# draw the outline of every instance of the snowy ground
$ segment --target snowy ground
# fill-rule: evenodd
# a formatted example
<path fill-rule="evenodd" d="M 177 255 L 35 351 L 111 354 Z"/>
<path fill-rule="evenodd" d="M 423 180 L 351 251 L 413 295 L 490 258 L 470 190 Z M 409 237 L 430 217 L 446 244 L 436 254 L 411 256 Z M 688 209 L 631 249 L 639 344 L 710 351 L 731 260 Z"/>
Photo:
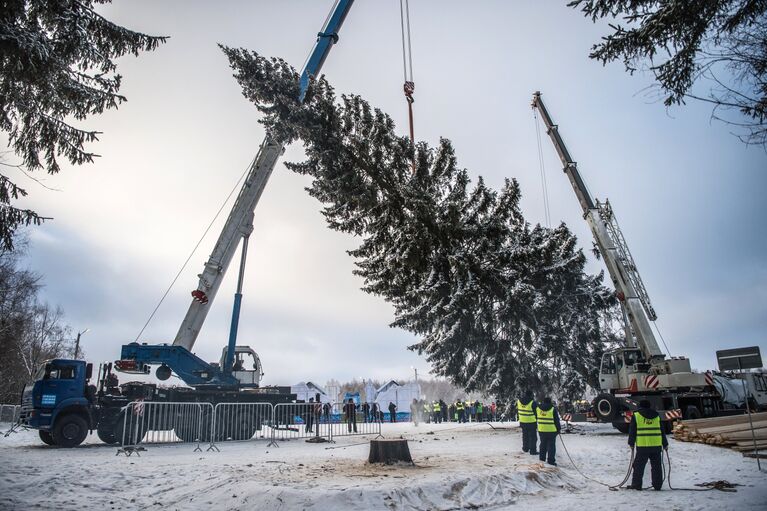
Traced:
<path fill-rule="evenodd" d="M 541 465 L 536 458 L 520 452 L 521 436 L 516 423 L 494 424 L 496 431 L 486 424 L 438 425 L 384 424 L 385 437 L 407 437 L 416 466 L 368 466 L 366 437 L 339 437 L 336 444 L 310 444 L 300 440 L 281 442 L 279 448 L 268 448 L 265 441 L 220 444 L 221 452 L 194 452 L 190 444 L 151 446 L 139 457 L 115 456 L 116 448 L 100 444 L 95 438 L 77 449 L 60 449 L 42 445 L 35 431 L 22 431 L 0 440 L 0 509 L 209 509 L 356 509 L 423 510 L 523 508 L 527 510 L 544 509 L 648 509 L 689 510 L 702 509 L 734 510 L 767 509 L 767 472 L 758 473 L 755 461 L 723 448 L 671 441 L 672 483 L 676 488 L 722 479 L 741 484 L 736 493 L 671 491 L 655 492 L 611 491 L 578 475 L 558 444 L 558 468 Z M 623 436 L 604 426 L 582 425 L 583 433 L 563 436 L 574 462 L 589 476 L 614 485 L 625 475 L 629 452 Z"/>

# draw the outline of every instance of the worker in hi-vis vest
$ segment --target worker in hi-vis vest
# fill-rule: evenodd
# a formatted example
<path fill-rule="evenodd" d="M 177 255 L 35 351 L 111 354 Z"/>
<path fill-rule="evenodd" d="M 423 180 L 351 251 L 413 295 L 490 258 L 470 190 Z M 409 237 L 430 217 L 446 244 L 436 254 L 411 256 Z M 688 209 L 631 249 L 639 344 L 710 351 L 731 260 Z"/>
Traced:
<path fill-rule="evenodd" d="M 554 406 L 550 397 L 545 397 L 542 402 L 536 409 L 536 414 L 537 428 L 540 441 L 539 454 L 539 459 L 546 462 L 551 465 L 556 466 L 556 438 L 561 429 L 560 421 L 558 412 Z"/>
<path fill-rule="evenodd" d="M 657 491 L 661 490 L 663 482 L 662 459 L 662 450 L 668 450 L 668 442 L 664 433 L 658 412 L 653 409 L 651 403 L 642 399 L 639 403 L 639 409 L 634 412 L 629 427 L 628 445 L 637 449 L 633 466 L 632 484 L 626 488 L 641 490 L 645 468 L 648 460 L 650 461 L 652 486 Z"/>
<path fill-rule="evenodd" d="M 536 421 L 535 412 L 537 404 L 533 399 L 531 391 L 527 391 L 516 402 L 518 419 L 522 430 L 522 451 L 534 455 L 538 455 L 537 444 Z"/>

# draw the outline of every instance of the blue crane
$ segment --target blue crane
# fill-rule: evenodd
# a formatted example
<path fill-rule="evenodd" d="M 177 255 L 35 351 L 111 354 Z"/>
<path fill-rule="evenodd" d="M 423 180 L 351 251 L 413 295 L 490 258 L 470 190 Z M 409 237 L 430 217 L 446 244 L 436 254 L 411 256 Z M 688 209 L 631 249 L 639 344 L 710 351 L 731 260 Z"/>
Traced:
<path fill-rule="evenodd" d="M 242 295 L 242 288 L 249 236 L 253 230 L 254 211 L 269 178 L 279 158 L 284 151 L 284 144 L 267 134 L 252 165 L 215 246 L 200 276 L 198 286 L 192 293 L 193 299 L 172 345 L 131 343 L 122 347 L 121 359 L 114 365 L 119 371 L 133 373 L 148 373 L 150 365 L 159 365 L 156 374 L 159 379 L 166 380 L 174 373 L 190 386 L 207 385 L 258 387 L 262 375 L 260 360 L 255 352 L 247 346 L 236 345 Z M 191 351 L 226 272 L 237 250 L 241 239 L 242 247 L 237 287 L 234 302 L 228 346 L 223 350 L 220 364 L 207 363 L 195 355 Z M 332 47 L 339 40 L 338 33 L 352 5 L 354 0 L 338 0 L 321 31 L 317 35 L 316 43 L 301 74 L 299 101 L 303 102 L 311 77 L 317 76 Z M 240 367 L 241 358 L 253 357 L 252 368 Z"/>

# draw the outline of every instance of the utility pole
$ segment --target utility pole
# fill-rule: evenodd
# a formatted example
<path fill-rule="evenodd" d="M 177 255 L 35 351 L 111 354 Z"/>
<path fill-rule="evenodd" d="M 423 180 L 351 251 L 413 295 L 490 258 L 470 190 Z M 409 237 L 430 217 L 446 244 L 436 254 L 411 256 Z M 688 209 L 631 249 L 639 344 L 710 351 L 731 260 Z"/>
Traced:
<path fill-rule="evenodd" d="M 89 331 L 89 328 L 86 328 L 86 329 L 82 331 L 77 333 L 75 348 L 74 355 L 74 359 L 76 360 L 78 359 L 80 340 L 81 336 Z"/>

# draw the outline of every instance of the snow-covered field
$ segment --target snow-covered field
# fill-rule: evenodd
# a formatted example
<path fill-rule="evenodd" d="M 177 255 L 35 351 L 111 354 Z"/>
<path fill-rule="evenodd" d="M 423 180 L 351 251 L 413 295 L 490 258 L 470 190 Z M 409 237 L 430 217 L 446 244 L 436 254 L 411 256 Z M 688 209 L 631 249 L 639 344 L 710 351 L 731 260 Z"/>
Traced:
<path fill-rule="evenodd" d="M 755 461 L 723 448 L 671 441 L 672 485 L 682 487 L 722 479 L 741 485 L 736 493 L 672 491 L 611 491 L 578 475 L 559 444 L 557 468 L 541 465 L 536 458 L 520 452 L 521 435 L 516 423 L 494 424 L 496 430 L 485 424 L 439 425 L 383 424 L 385 437 L 407 437 L 416 466 L 368 466 L 368 437 L 339 437 L 336 444 L 312 444 L 299 440 L 281 442 L 279 448 L 267 447 L 264 440 L 219 445 L 221 452 L 195 452 L 190 444 L 150 446 L 138 457 L 115 456 L 116 448 L 100 444 L 94 437 L 77 449 L 60 449 L 42 445 L 35 431 L 22 431 L 0 440 L 0 508 L 5 509 L 260 509 L 306 509 L 339 510 L 397 509 L 428 510 L 469 509 L 598 509 L 731 510 L 767 509 L 767 472 L 758 473 Z M 629 453 L 624 436 L 605 426 L 580 425 L 584 433 L 564 435 L 567 447 L 583 473 L 613 485 L 625 476 Z M 649 466 L 644 481 L 649 485 Z"/>

